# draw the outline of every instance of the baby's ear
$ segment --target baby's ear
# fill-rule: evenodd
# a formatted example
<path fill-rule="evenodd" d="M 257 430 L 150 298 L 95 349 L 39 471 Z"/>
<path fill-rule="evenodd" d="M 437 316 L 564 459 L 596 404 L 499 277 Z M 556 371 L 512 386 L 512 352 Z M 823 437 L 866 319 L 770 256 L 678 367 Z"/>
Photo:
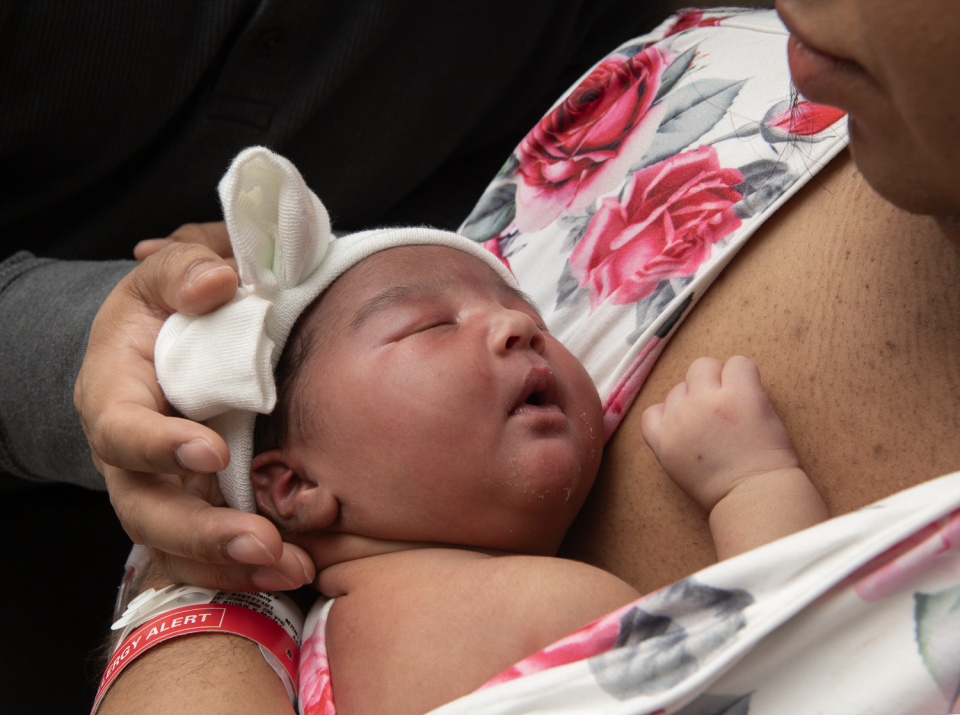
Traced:
<path fill-rule="evenodd" d="M 285 531 L 296 533 L 309 532 L 329 526 L 337 516 L 338 504 L 335 497 L 312 480 L 303 476 L 290 466 L 280 450 L 271 450 L 255 456 L 251 464 L 251 479 L 259 509 Z"/>

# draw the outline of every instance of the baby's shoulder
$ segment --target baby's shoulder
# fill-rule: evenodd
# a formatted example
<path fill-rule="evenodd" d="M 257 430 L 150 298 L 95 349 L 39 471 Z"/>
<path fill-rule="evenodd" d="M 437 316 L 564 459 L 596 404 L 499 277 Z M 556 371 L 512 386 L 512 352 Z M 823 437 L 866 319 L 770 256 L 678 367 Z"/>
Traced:
<path fill-rule="evenodd" d="M 339 565 L 321 574 L 321 589 L 338 599 L 331 610 L 326 635 L 338 711 L 364 712 L 397 696 L 401 689 L 417 703 L 410 711 L 423 712 L 476 689 L 508 667 L 597 618 L 640 596 L 634 589 L 607 572 L 579 562 L 539 556 L 495 556 L 459 549 L 423 549 L 376 556 Z M 365 707 L 354 709 L 363 700 Z"/>
<path fill-rule="evenodd" d="M 471 619 L 485 623 L 485 629 L 502 624 L 523 625 L 523 632 L 542 631 L 557 638 L 641 595 L 614 575 L 584 563 L 551 557 L 522 555 L 491 555 L 470 550 L 450 548 L 431 548 L 390 553 L 344 563 L 326 570 L 321 574 L 320 583 L 325 594 L 340 598 L 339 613 L 373 623 L 382 618 L 393 628 L 404 629 L 406 624 L 440 623 L 453 619 L 463 628 Z M 379 632 L 383 633 L 388 626 L 385 622 Z"/>

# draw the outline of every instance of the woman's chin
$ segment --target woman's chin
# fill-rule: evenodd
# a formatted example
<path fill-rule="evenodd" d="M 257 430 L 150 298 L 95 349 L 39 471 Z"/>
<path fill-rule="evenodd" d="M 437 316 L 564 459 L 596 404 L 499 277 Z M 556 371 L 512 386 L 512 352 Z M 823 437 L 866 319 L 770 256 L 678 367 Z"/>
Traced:
<path fill-rule="evenodd" d="M 895 206 L 911 213 L 935 216 L 947 216 L 960 215 L 960 185 L 944 181 L 933 161 L 924 161 L 922 149 L 906 143 L 906 132 L 879 132 L 853 115 L 849 120 L 850 144 L 851 153 L 858 169 L 868 184 L 881 196 Z"/>

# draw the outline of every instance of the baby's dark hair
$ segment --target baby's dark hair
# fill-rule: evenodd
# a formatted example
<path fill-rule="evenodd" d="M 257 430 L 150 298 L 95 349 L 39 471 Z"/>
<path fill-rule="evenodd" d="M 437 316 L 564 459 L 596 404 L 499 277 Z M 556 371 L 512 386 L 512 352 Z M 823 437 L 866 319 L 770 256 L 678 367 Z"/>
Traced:
<path fill-rule="evenodd" d="M 305 308 L 294 325 L 274 371 L 277 399 L 273 411 L 269 414 L 258 414 L 255 422 L 253 440 L 253 455 L 274 449 L 282 449 L 294 430 L 299 436 L 308 418 L 309 405 L 297 398 L 301 387 L 303 368 L 311 356 L 319 349 L 330 332 L 330 328 L 344 318 L 346 311 L 334 301 L 323 301 L 330 287 Z M 363 261 L 353 269 L 362 269 Z"/>
<path fill-rule="evenodd" d="M 312 351 L 316 336 L 315 331 L 304 329 L 303 318 L 311 311 L 306 311 L 292 328 L 291 335 L 274 371 L 277 398 L 274 410 L 268 414 L 258 414 L 255 421 L 253 443 L 253 454 L 256 455 L 269 450 L 281 448 L 287 441 L 291 427 L 298 429 L 303 420 L 302 410 L 296 410 L 293 397 L 300 380 L 303 366 Z"/>

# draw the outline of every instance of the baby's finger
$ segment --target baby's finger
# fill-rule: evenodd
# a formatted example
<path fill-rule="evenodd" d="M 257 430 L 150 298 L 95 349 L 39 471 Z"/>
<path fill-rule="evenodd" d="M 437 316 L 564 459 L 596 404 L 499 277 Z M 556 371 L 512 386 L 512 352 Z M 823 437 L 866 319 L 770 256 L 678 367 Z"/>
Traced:
<path fill-rule="evenodd" d="M 721 389 L 721 375 L 724 364 L 719 360 L 708 357 L 702 357 L 693 361 L 685 376 L 689 392 L 698 394 L 712 392 Z"/>
<path fill-rule="evenodd" d="M 665 407 L 665 403 L 658 403 L 647 408 L 643 413 L 641 417 L 641 434 L 655 456 L 659 455 L 661 442 L 662 426 L 663 416 Z"/>
<path fill-rule="evenodd" d="M 230 591 L 270 591 L 291 590 L 310 583 L 316 578 L 316 570 L 309 558 L 303 550 L 293 544 L 284 544 L 282 556 L 273 565 L 255 566 L 236 564 L 210 564 L 151 549 L 151 557 L 157 568 L 173 581 L 193 584 L 209 588 Z"/>
<path fill-rule="evenodd" d="M 669 416 L 675 413 L 679 406 L 688 395 L 689 390 L 686 382 L 681 382 L 672 388 L 665 399 L 664 406 L 664 412 L 665 416 Z"/>
<path fill-rule="evenodd" d="M 172 555 L 211 564 L 237 563 L 263 565 L 274 565 L 283 555 L 282 539 L 275 526 L 262 516 L 222 507 L 215 507 L 200 497 L 184 492 L 178 478 L 167 475 L 142 474 L 108 467 L 105 474 L 112 503 L 123 527 L 133 541 Z"/>
<path fill-rule="evenodd" d="M 755 362 L 743 356 L 735 356 L 728 359 L 723 367 L 721 379 L 724 387 L 757 391 L 763 391 L 760 376 L 759 369 Z"/>

